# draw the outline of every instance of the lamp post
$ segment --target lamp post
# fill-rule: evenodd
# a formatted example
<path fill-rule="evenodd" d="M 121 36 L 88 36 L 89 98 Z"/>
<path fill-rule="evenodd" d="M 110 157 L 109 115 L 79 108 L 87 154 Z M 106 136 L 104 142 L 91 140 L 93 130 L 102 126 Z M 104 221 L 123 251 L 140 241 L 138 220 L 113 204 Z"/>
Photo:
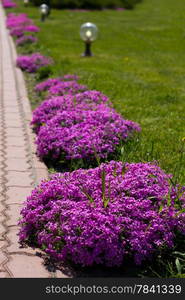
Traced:
<path fill-rule="evenodd" d="M 91 46 L 92 42 L 96 40 L 98 33 L 98 29 L 96 25 L 92 23 L 88 22 L 83 24 L 82 25 L 80 29 L 80 35 L 82 39 L 85 43 L 85 50 L 82 56 L 91 56 L 93 55 L 91 51 Z"/>
<path fill-rule="evenodd" d="M 29 2 L 29 0 L 24 0 L 23 3 L 24 1 L 24 5 L 25 7 L 28 6 Z"/>
<path fill-rule="evenodd" d="M 49 10 L 49 9 L 48 5 L 44 4 L 43 3 L 40 7 L 41 19 L 42 22 L 45 21 L 46 16 L 47 17 Z"/>

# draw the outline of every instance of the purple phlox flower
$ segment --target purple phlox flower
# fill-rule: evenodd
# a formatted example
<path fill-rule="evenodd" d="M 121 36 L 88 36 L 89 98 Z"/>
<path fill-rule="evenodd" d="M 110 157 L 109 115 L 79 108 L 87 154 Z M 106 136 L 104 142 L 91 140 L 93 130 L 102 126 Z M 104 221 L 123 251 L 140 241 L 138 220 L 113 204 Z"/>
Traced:
<path fill-rule="evenodd" d="M 49 58 L 44 56 L 39 53 L 35 53 L 31 55 L 26 55 L 20 56 L 18 57 L 16 62 L 17 66 L 23 70 L 24 71 L 31 73 L 35 72 L 41 67 L 52 64 L 52 60 Z"/>
<path fill-rule="evenodd" d="M 31 43 L 36 43 L 38 39 L 37 38 L 37 37 L 30 35 L 25 35 L 27 36 L 22 36 L 16 40 L 16 45 L 19 46 L 20 46 Z"/>
<path fill-rule="evenodd" d="M 2 0 L 2 4 L 5 9 L 8 8 L 13 8 L 17 6 L 18 5 L 14 2 L 10 0 Z"/>
<path fill-rule="evenodd" d="M 133 133 L 140 130 L 139 125 L 131 121 L 126 120 L 112 108 L 105 104 L 96 104 L 93 109 L 85 110 L 77 106 L 73 109 L 60 111 L 40 128 L 36 141 L 37 149 L 37 153 L 41 159 L 49 158 L 54 160 L 63 159 L 67 160 L 84 158 L 89 159 L 94 159 L 97 155 L 101 158 L 106 158 L 116 150 L 116 146 L 122 141 L 126 141 Z M 32 124 L 37 123 L 40 125 L 38 121 L 40 112 L 36 111 L 36 120 L 33 119 Z M 41 112 L 40 116 L 42 121 L 48 117 Z M 52 111 L 50 115 L 52 117 Z"/>
<path fill-rule="evenodd" d="M 60 111 L 61 112 L 65 110 L 69 111 L 74 109 L 83 110 L 95 109 L 98 104 L 104 103 L 108 103 L 109 99 L 103 94 L 101 92 L 95 91 L 91 90 L 93 91 L 88 91 L 74 95 L 69 95 L 59 96 L 53 97 L 42 102 L 39 107 L 36 108 L 33 113 L 33 116 L 31 124 L 34 128 L 37 133 L 38 133 L 40 126 L 42 126 L 43 125 L 53 117 Z M 49 79 L 45 84 L 50 84 L 54 81 L 53 80 L 49 81 Z M 42 88 L 43 90 L 43 86 L 42 84 Z"/>
<path fill-rule="evenodd" d="M 124 264 L 128 258 L 132 258 L 136 265 L 150 259 L 162 249 L 173 249 L 176 231 L 185 234 L 185 221 L 184 214 L 173 200 L 169 206 L 169 196 L 178 198 L 177 190 L 172 189 L 168 174 L 152 163 L 126 163 L 111 161 L 96 168 L 87 170 L 81 169 L 71 172 L 55 174 L 48 180 L 44 180 L 35 188 L 27 199 L 21 213 L 19 240 L 22 245 L 29 245 L 39 247 L 55 260 L 62 261 L 72 261 L 83 266 L 99 265 L 114 266 L 119 266 Z M 185 208 L 185 193 L 182 188 L 178 203 Z M 104 188 L 102 191 L 102 173 L 105 179 Z"/>

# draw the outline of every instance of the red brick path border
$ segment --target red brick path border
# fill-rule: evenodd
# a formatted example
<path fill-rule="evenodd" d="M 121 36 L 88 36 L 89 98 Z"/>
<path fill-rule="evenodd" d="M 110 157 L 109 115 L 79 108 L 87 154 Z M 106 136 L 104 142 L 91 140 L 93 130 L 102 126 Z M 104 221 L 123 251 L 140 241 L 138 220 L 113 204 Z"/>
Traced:
<path fill-rule="evenodd" d="M 24 249 L 19 247 L 17 234 L 19 229 L 17 223 L 20 216 L 20 210 L 24 201 L 34 186 L 38 184 L 41 178 L 48 178 L 48 173 L 46 167 L 37 158 L 35 154 L 35 146 L 33 141 L 34 137 L 32 133 L 29 125 L 31 118 L 31 111 L 24 80 L 21 70 L 17 69 L 15 65 L 16 57 L 16 51 L 12 40 L 5 26 L 5 14 L 0 3 L 0 278 L 41 278 L 66 277 L 61 271 L 53 272 L 48 271 L 43 264 L 43 259 L 36 255 L 36 251 L 29 248 Z"/>

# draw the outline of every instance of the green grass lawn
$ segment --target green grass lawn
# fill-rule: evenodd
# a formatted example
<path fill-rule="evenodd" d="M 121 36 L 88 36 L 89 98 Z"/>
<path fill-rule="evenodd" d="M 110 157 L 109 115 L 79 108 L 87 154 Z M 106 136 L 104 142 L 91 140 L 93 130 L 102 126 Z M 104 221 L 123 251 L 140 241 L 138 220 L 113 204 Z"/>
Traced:
<path fill-rule="evenodd" d="M 103 92 L 109 96 L 115 107 L 124 117 L 138 122 L 142 127 L 142 133 L 139 140 L 125 147 L 124 160 L 131 161 L 149 161 L 158 160 L 162 168 L 169 172 L 175 173 L 179 181 L 184 182 L 185 176 L 185 171 L 183 157 L 183 144 L 182 139 L 185 135 L 185 12 L 185 0 L 144 0 L 132 11 L 113 11 L 77 12 L 57 10 L 52 10 L 50 17 L 44 23 L 40 22 L 39 9 L 34 7 L 25 8 L 19 5 L 16 11 L 26 12 L 42 30 L 38 33 L 39 41 L 36 50 L 53 57 L 55 63 L 53 67 L 53 76 L 69 73 L 79 75 L 82 83 L 87 84 L 90 89 L 96 89 Z M 93 46 L 94 58 L 84 58 L 80 56 L 84 49 L 84 45 L 79 36 L 80 25 L 87 21 L 95 22 L 99 29 L 99 37 Z M 30 95 L 33 107 L 37 106 L 40 99 Z"/>
<path fill-rule="evenodd" d="M 88 85 L 89 89 L 96 89 L 108 95 L 116 108 L 125 118 L 138 122 L 142 128 L 142 132 L 138 138 L 124 146 L 122 159 L 129 162 L 148 161 L 158 160 L 160 166 L 168 172 L 175 174 L 175 180 L 185 184 L 185 144 L 182 140 L 185 135 L 185 0 L 144 0 L 132 11 L 112 11 L 80 12 L 56 10 L 52 10 L 50 17 L 43 24 L 40 20 L 39 9 L 34 7 L 24 7 L 20 4 L 14 11 L 27 13 L 41 29 L 38 35 L 39 42 L 34 50 L 54 58 L 54 65 L 52 66 L 53 76 L 58 76 L 64 74 L 76 74 L 80 76 L 80 82 Z M 79 36 L 79 29 L 81 24 L 88 21 L 96 23 L 99 29 L 99 37 L 93 46 L 94 57 L 88 58 L 80 57 L 85 47 Z M 159 267 L 152 266 L 156 271 L 150 274 L 155 276 L 157 272 L 161 277 L 170 276 L 184 277 L 178 274 L 174 263 L 175 259 L 171 254 L 167 260 L 159 260 Z M 26 76 L 28 84 L 30 100 L 34 109 L 43 99 L 36 97 L 33 92 L 34 76 Z M 180 241 L 178 251 L 184 251 L 184 243 Z M 145 266 L 148 272 L 149 267 Z"/>

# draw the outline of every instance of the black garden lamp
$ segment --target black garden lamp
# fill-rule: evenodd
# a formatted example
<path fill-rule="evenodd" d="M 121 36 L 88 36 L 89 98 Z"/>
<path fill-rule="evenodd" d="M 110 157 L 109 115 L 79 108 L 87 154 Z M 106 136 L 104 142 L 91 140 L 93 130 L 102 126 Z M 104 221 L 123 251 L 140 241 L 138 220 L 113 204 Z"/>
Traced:
<path fill-rule="evenodd" d="M 48 5 L 44 4 L 43 3 L 40 7 L 41 19 L 41 21 L 45 21 L 45 19 L 47 16 L 49 12 L 49 8 Z"/>
<path fill-rule="evenodd" d="M 82 25 L 80 29 L 80 35 L 82 39 L 85 43 L 85 50 L 83 56 L 91 56 L 93 55 L 91 51 L 91 43 L 96 40 L 98 33 L 98 29 L 96 25 L 92 23 L 88 22 Z"/>

